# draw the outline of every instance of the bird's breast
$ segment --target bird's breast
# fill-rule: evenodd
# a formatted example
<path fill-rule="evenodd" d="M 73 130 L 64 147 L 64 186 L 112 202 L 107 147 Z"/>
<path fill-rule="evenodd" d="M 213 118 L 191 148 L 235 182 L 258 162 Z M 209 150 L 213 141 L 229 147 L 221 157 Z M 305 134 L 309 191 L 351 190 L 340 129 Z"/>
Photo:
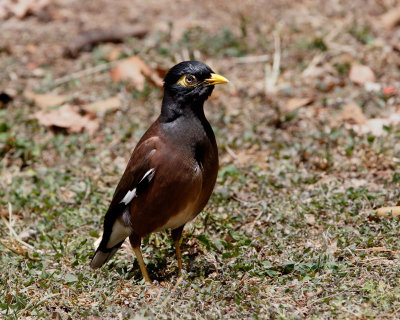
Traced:
<path fill-rule="evenodd" d="M 193 203 L 190 203 L 183 209 L 176 214 L 169 218 L 167 222 L 156 230 L 154 231 L 161 231 L 170 228 L 174 229 L 179 227 L 187 223 L 193 219 L 197 216 L 197 203 L 191 202 Z"/>

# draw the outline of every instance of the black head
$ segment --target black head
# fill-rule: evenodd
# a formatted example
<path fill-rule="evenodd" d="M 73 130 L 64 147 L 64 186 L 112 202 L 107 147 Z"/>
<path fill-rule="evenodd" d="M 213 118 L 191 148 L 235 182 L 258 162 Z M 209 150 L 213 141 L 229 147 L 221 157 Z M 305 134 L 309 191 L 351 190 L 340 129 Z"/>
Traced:
<path fill-rule="evenodd" d="M 212 69 L 204 63 L 197 61 L 184 61 L 171 68 L 164 79 L 164 87 L 166 92 L 175 100 L 185 103 L 203 103 L 211 94 L 216 84 L 229 82 L 225 78 L 214 73 Z"/>

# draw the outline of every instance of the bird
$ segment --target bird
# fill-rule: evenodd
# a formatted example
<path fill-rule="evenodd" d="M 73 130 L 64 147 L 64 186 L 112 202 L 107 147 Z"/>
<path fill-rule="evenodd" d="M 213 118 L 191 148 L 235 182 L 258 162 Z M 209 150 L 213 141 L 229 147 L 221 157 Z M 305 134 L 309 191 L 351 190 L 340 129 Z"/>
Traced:
<path fill-rule="evenodd" d="M 208 202 L 216 182 L 219 167 L 218 152 L 215 135 L 204 113 L 204 103 L 213 92 L 215 85 L 229 82 L 226 78 L 216 73 L 207 65 L 198 61 L 183 61 L 172 67 L 164 77 L 164 91 L 160 115 L 144 134 L 135 147 L 125 170 L 116 188 L 110 204 L 104 218 L 104 232 L 100 243 L 90 263 L 93 269 L 99 268 L 110 260 L 128 237 L 138 262 L 143 277 L 147 283 L 151 283 L 140 248 L 142 239 L 151 233 L 170 229 L 175 248 L 179 275 L 183 267 L 180 242 L 184 226 L 198 215 Z"/>

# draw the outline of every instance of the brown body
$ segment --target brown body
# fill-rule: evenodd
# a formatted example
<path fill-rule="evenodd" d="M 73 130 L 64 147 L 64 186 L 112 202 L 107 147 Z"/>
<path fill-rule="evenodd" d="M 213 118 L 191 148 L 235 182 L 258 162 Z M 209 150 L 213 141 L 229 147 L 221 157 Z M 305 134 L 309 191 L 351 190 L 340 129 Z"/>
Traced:
<path fill-rule="evenodd" d="M 93 268 L 99 268 L 112 257 L 128 236 L 138 261 L 144 278 L 150 282 L 140 250 L 141 239 L 152 232 L 172 229 L 172 236 L 176 249 L 179 269 L 182 268 L 181 256 L 179 242 L 184 225 L 196 217 L 208 202 L 216 181 L 218 169 L 218 152 L 214 134 L 211 127 L 204 114 L 203 106 L 204 102 L 212 92 L 215 84 L 228 82 L 221 76 L 214 74 L 208 66 L 196 61 L 191 61 L 178 64 L 170 70 L 165 79 L 165 89 L 160 116 L 151 126 L 140 140 L 133 152 L 126 169 L 117 187 L 104 220 L 104 231 L 102 240 L 91 262 Z"/>
<path fill-rule="evenodd" d="M 138 159 L 148 158 L 148 168 L 156 168 L 153 180 L 144 193 L 132 201 L 130 211 L 132 234 L 141 238 L 155 231 L 160 231 L 170 228 L 175 229 L 183 225 L 196 217 L 206 205 L 214 188 L 218 171 L 218 153 L 216 144 L 209 141 L 208 145 L 202 147 L 208 152 L 199 162 L 194 158 L 195 150 L 187 150 L 180 145 L 171 142 L 167 143 L 167 133 L 160 133 L 162 126 L 156 121 L 141 139 L 134 151 L 124 176 L 132 174 L 130 169 Z M 119 188 L 127 189 L 122 185 L 117 187 L 116 194 L 117 196 Z M 123 193 L 116 199 L 120 201 Z M 173 223 L 174 221 L 182 223 Z"/>

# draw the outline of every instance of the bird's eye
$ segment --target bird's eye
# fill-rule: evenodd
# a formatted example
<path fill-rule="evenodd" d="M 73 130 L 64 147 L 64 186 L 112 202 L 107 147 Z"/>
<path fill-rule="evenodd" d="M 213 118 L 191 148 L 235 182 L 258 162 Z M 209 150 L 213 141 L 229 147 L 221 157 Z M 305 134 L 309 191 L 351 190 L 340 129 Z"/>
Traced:
<path fill-rule="evenodd" d="M 196 81 L 196 80 L 195 76 L 189 74 L 188 76 L 187 74 L 185 81 L 186 79 L 186 82 L 190 85 L 194 84 Z"/>
<path fill-rule="evenodd" d="M 177 83 L 185 87 L 191 87 L 196 86 L 196 85 L 198 82 L 195 76 L 190 74 L 186 74 L 186 75 L 181 76 Z"/>

